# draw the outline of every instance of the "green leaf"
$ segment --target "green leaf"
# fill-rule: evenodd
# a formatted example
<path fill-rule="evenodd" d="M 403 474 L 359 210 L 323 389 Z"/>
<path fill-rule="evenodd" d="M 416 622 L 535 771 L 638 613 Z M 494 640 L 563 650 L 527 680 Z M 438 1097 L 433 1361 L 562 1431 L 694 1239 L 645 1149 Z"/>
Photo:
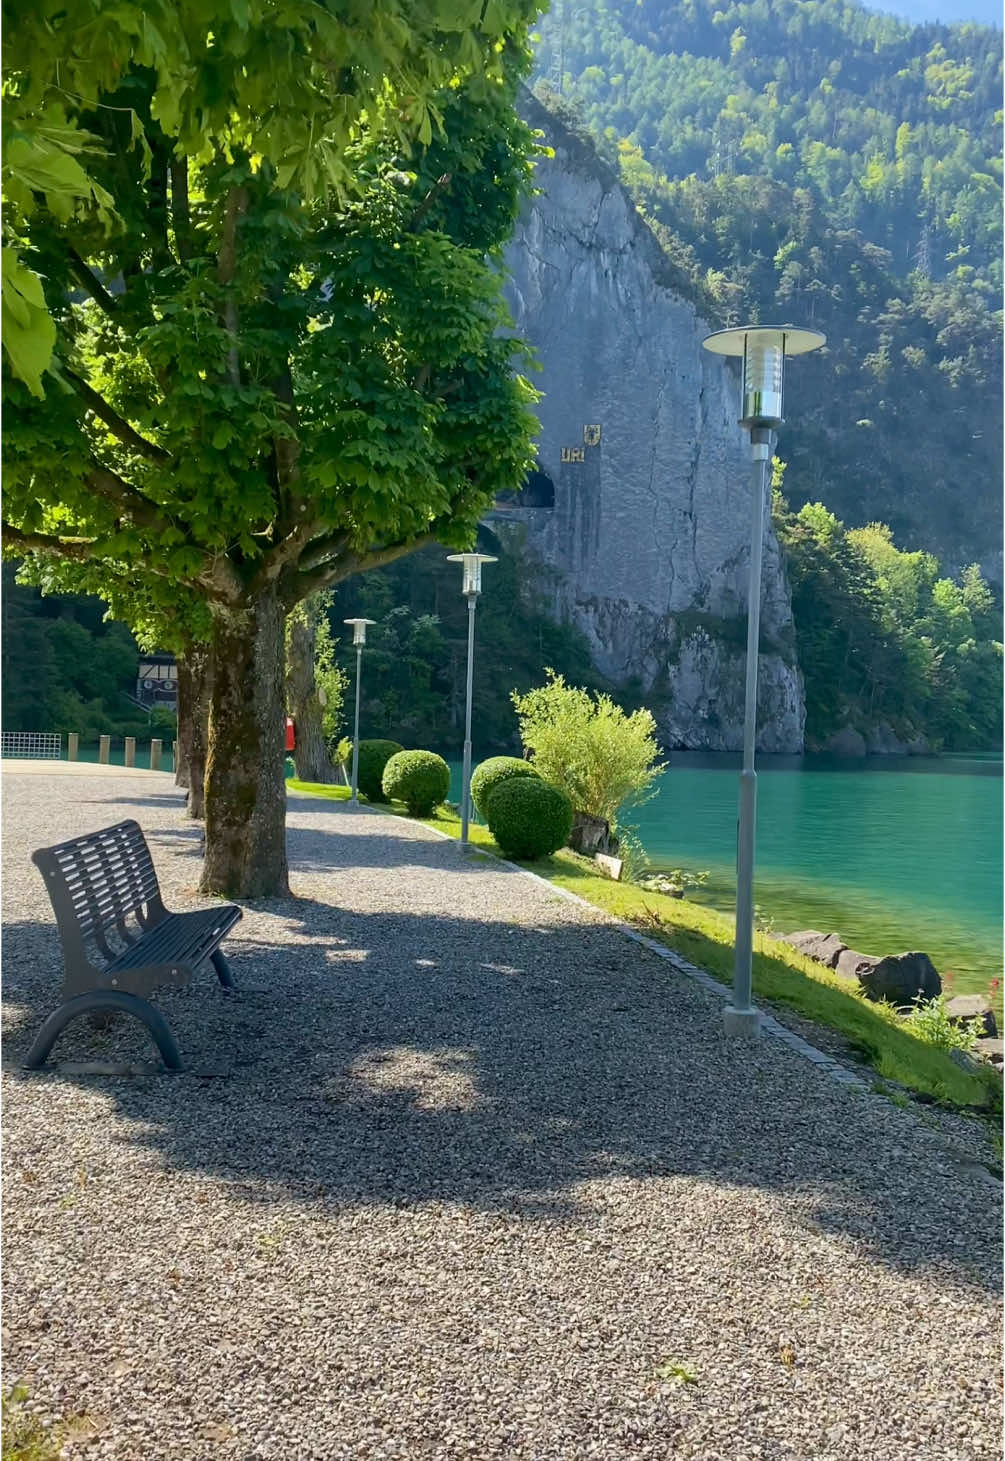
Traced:
<path fill-rule="evenodd" d="M 4 247 L 2 251 L 2 290 L 3 308 L 2 327 L 3 347 L 15 375 L 26 383 L 33 396 L 43 397 L 42 376 L 50 363 L 56 339 L 56 327 L 45 305 L 41 281 L 16 255 L 12 249 Z"/>

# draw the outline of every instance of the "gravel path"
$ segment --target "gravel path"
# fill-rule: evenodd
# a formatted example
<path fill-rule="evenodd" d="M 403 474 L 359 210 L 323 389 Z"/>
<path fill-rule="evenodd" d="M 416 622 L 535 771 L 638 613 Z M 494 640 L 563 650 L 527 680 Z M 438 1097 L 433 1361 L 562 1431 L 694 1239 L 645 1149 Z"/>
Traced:
<path fill-rule="evenodd" d="M 775 1039 L 740 1055 L 721 1041 L 719 1000 L 594 917 L 506 867 L 464 854 L 419 826 L 306 798 L 290 802 L 294 901 L 250 905 L 227 947 L 241 992 L 228 1000 L 211 976 L 161 1000 L 191 1070 L 180 1076 L 23 1075 L 16 1062 L 54 997 L 60 957 L 47 899 L 29 850 L 131 815 L 147 830 L 169 907 L 195 906 L 199 839 L 167 777 L 71 779 L 5 775 L 5 1384 L 22 1377 L 46 1416 L 71 1418 L 64 1456 L 139 1461 L 334 1461 L 338 1458 L 612 1458 L 693 1458 L 699 1461 L 977 1461 L 1000 1456 L 999 1192 L 954 1162 L 912 1113 L 836 1083 Z M 81 1021 L 56 1047 L 57 1060 L 150 1059 L 142 1038 L 121 1024 L 96 1032 Z"/>

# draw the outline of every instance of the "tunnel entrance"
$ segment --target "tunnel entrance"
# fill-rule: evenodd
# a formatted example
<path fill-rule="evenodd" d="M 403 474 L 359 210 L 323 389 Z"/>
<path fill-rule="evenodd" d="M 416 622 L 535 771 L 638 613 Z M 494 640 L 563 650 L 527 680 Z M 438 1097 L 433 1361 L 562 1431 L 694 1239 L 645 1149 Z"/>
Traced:
<path fill-rule="evenodd" d="M 555 487 L 551 478 L 544 472 L 535 468 L 530 471 L 521 488 L 515 491 L 499 494 L 496 501 L 496 507 L 503 509 L 534 509 L 555 510 Z"/>

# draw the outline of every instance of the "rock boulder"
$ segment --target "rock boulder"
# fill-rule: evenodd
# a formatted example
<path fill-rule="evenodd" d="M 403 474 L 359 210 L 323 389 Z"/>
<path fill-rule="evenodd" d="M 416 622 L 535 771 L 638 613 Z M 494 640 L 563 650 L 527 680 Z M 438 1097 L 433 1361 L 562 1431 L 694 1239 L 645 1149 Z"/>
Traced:
<path fill-rule="evenodd" d="M 804 930 L 784 936 L 784 940 L 804 955 L 832 969 L 836 967 L 839 957 L 847 948 L 837 933 L 826 934 L 815 930 Z"/>
<path fill-rule="evenodd" d="M 619 849 L 618 839 L 612 834 L 608 821 L 577 811 L 574 816 L 573 826 L 567 843 L 572 849 L 586 856 L 593 857 L 597 852 L 614 857 Z"/>
<path fill-rule="evenodd" d="M 979 1024 L 983 1035 L 994 1038 L 998 1032 L 994 1013 L 982 995 L 958 995 L 946 1002 L 946 1011 L 950 1019 L 961 1024 Z"/>
<path fill-rule="evenodd" d="M 886 1000 L 899 1007 L 909 1007 L 919 997 L 929 1000 L 938 996 L 942 991 L 941 979 L 927 953 L 914 951 L 882 958 L 872 967 L 861 972 L 857 978 L 867 998 L 878 1001 Z"/>
<path fill-rule="evenodd" d="M 976 1051 L 984 1059 L 1001 1070 L 1005 1059 L 1005 1043 L 1002 1039 L 990 1038 L 981 1038 L 976 1043 Z"/>
<path fill-rule="evenodd" d="M 846 947 L 839 955 L 835 968 L 837 973 L 846 977 L 856 979 L 860 974 L 874 967 L 880 961 L 879 956 L 867 955 Z"/>

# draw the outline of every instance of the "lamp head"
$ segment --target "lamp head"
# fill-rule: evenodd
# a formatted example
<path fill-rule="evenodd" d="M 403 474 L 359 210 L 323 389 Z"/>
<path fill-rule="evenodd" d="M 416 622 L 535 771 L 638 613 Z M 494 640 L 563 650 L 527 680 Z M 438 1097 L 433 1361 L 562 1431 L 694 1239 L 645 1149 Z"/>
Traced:
<path fill-rule="evenodd" d="M 786 356 L 804 354 L 826 344 L 826 337 L 819 332 L 783 325 L 779 326 L 749 326 L 715 332 L 703 341 L 703 347 L 713 353 L 741 358 L 743 363 L 740 424 L 748 428 L 775 428 L 782 424 L 784 360 Z"/>
<path fill-rule="evenodd" d="M 365 645 L 366 639 L 366 627 L 377 622 L 364 618 L 347 618 L 344 623 L 353 627 L 353 642 L 354 646 L 361 646 Z"/>
<path fill-rule="evenodd" d="M 495 557 L 474 552 L 448 555 L 447 561 L 463 563 L 463 580 L 462 593 L 466 596 L 478 595 L 481 591 L 481 568 L 483 563 L 493 563 L 499 560 Z"/>

